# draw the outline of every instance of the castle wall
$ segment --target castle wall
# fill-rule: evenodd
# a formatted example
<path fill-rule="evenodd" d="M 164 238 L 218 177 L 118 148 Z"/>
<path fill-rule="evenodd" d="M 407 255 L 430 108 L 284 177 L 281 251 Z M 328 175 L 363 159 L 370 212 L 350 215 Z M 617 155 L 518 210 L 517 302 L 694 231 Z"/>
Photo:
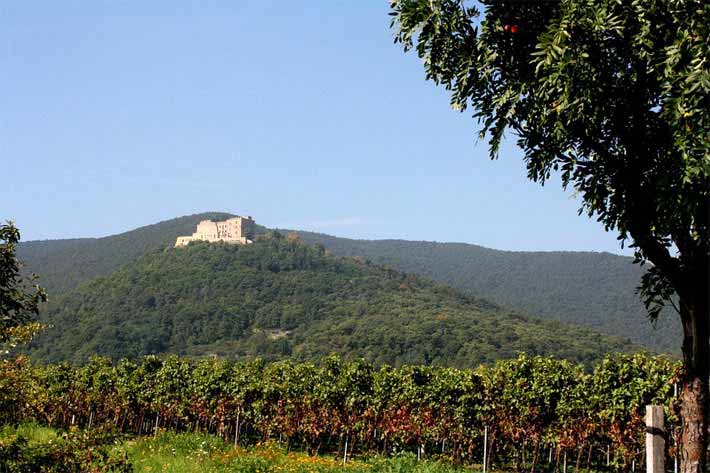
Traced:
<path fill-rule="evenodd" d="M 235 217 L 218 223 L 210 220 L 204 220 L 198 223 L 196 230 L 191 236 L 181 236 L 176 239 L 175 247 L 185 246 L 192 241 L 223 242 L 237 244 L 247 244 L 251 243 L 254 237 L 255 223 L 252 218 Z"/>

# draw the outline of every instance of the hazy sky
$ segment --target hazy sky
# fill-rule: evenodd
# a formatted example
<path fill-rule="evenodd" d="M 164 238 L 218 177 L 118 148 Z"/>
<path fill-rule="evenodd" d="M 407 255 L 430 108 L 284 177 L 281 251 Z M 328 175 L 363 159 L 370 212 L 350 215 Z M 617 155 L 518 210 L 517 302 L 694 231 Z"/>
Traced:
<path fill-rule="evenodd" d="M 499 161 L 488 161 L 485 143 L 476 143 L 476 125 L 469 113 L 452 112 L 446 92 L 425 81 L 420 59 L 393 44 L 386 1 L 373 0 L 276 2 L 252 1 L 25 0 L 0 3 L 0 219 L 14 219 L 26 239 L 102 236 L 186 214 L 214 210 L 253 215 L 262 225 L 319 231 L 346 237 L 460 241 L 513 250 L 587 250 L 621 252 L 613 234 L 605 233 L 599 224 L 577 215 L 578 202 L 555 182 L 543 188 L 527 181 L 519 150 L 508 144 Z"/>

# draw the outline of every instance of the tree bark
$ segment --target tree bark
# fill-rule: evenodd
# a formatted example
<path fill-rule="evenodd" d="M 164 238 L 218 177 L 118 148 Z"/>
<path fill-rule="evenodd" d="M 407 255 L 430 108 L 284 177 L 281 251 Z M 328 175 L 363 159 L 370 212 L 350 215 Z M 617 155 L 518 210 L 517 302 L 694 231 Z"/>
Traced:
<path fill-rule="evenodd" d="M 538 462 L 540 450 L 540 440 L 538 439 L 535 445 L 533 457 L 531 467 L 530 469 L 530 473 L 535 473 L 535 470 Z"/>
<path fill-rule="evenodd" d="M 584 445 L 585 444 L 583 444 L 578 447 L 577 457 L 575 465 L 575 469 L 574 472 L 577 473 L 579 472 Z"/>
<path fill-rule="evenodd" d="M 498 446 L 496 442 L 495 435 L 496 431 L 492 431 L 494 432 L 489 433 L 489 443 L 487 453 L 487 458 L 486 471 L 490 471 L 491 466 L 494 462 L 494 455 L 496 452 L 495 450 Z"/>
<path fill-rule="evenodd" d="M 691 300 L 680 300 L 680 309 L 684 335 L 683 345 L 684 375 L 682 393 L 681 417 L 682 423 L 681 443 L 682 447 L 681 458 L 681 473 L 706 473 L 706 453 L 708 442 L 708 418 L 709 410 L 708 379 L 710 375 L 708 359 L 710 354 L 709 319 L 707 298 L 709 288 L 701 286 L 695 291 Z M 701 277 L 699 282 L 706 278 Z"/>

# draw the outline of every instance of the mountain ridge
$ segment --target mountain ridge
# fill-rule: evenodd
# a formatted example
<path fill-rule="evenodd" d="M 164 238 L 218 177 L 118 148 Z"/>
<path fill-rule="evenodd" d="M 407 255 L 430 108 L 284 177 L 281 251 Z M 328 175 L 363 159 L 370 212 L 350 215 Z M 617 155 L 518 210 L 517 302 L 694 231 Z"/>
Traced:
<path fill-rule="evenodd" d="M 383 240 L 356 240 L 297 230 L 302 240 L 309 244 L 320 244 L 337 256 L 361 256 L 402 271 L 416 273 L 456 288 L 474 296 L 542 318 L 586 325 L 608 334 L 625 336 L 654 350 L 677 353 L 680 345 L 680 325 L 675 316 L 667 311 L 658 323 L 660 329 L 654 330 L 646 317 L 646 310 L 635 292 L 642 273 L 642 269 L 631 263 L 631 258 L 606 252 L 541 252 L 498 250 L 467 243 L 452 243 L 395 239 Z M 22 242 L 18 247 L 18 257 L 27 263 L 27 269 L 38 274 L 52 297 L 73 288 L 79 283 L 97 276 L 109 274 L 149 250 L 172 245 L 177 235 L 190 233 L 199 220 L 206 218 L 223 219 L 233 215 L 228 213 L 210 212 L 179 217 L 116 235 L 92 239 L 53 240 Z"/>
<path fill-rule="evenodd" d="M 377 364 L 420 364 L 465 367 L 516 356 L 520 352 L 553 356 L 591 365 L 608 352 L 638 350 L 628 340 L 602 335 L 588 328 L 535 319 L 497 306 L 412 274 L 407 274 L 357 258 L 330 256 L 324 249 L 274 234 L 249 245 L 194 242 L 186 247 L 154 250 L 110 274 L 87 281 L 49 305 L 43 321 L 56 324 L 33 342 L 32 355 L 43 361 L 85 362 L 94 352 L 114 359 L 166 353 L 198 357 L 213 354 L 233 358 L 249 357 L 311 359 L 337 352 L 347 358 L 364 358 Z"/>
<path fill-rule="evenodd" d="M 302 239 L 309 244 L 321 244 L 338 256 L 359 255 L 404 271 L 417 273 L 500 305 L 511 307 L 542 318 L 571 322 L 593 327 L 607 334 L 622 334 L 655 350 L 677 353 L 680 345 L 680 325 L 676 317 L 668 310 L 664 311 L 656 329 L 649 323 L 645 307 L 636 293 L 643 271 L 631 258 L 606 252 L 540 252 L 496 250 L 466 243 L 448 243 L 400 240 L 353 240 L 310 232 L 298 232 Z"/>

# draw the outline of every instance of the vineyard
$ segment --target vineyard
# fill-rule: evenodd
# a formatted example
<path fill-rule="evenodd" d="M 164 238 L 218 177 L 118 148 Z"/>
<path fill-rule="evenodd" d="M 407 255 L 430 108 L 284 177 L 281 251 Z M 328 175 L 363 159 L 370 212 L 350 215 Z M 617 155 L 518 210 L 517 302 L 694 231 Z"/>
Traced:
<path fill-rule="evenodd" d="M 483 464 L 483 443 L 487 441 L 487 467 L 531 471 L 573 469 L 617 470 L 639 468 L 643 457 L 643 416 L 645 404 L 660 404 L 665 407 L 668 454 L 674 455 L 678 423 L 673 389 L 679 373 L 676 361 L 641 354 L 607 357 L 589 372 L 568 362 L 526 355 L 470 370 L 421 366 L 379 367 L 360 361 L 344 361 L 332 355 L 314 363 L 248 361 L 240 364 L 217 358 L 191 359 L 148 356 L 137 362 L 124 360 L 115 364 L 97 356 L 81 368 L 67 364 L 37 365 L 23 357 L 0 362 L 0 423 L 11 424 L 33 421 L 58 429 L 104 427 L 135 435 L 152 435 L 160 430 L 211 433 L 242 447 L 276 439 L 291 449 L 351 458 L 361 455 L 389 455 L 399 452 L 412 452 L 421 458 L 442 458 L 456 463 Z"/>

